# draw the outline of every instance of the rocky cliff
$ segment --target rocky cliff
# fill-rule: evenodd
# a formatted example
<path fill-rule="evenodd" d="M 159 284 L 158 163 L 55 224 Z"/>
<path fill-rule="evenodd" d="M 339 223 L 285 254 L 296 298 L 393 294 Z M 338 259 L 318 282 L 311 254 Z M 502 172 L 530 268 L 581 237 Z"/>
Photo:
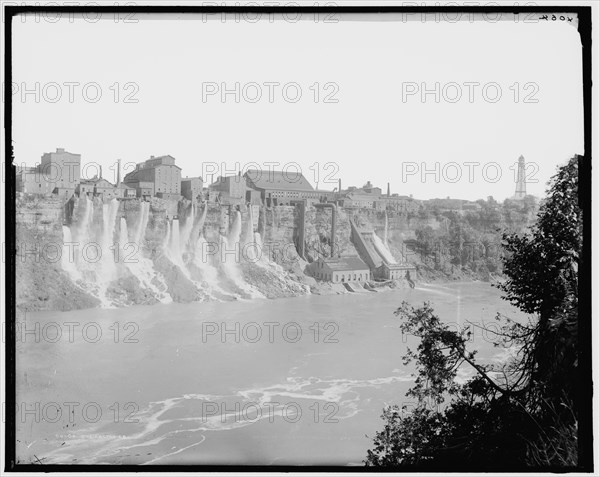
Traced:
<path fill-rule="evenodd" d="M 522 231 L 533 217 L 533 213 L 515 205 L 466 213 L 423 208 L 417 213 L 388 213 L 371 209 L 337 209 L 335 240 L 332 252 L 331 227 L 331 208 L 308 206 L 303 216 L 301 207 L 290 206 L 238 208 L 210 204 L 206 207 L 183 200 L 178 202 L 155 198 L 148 202 L 133 200 L 103 202 L 99 199 L 77 198 L 67 203 L 56 196 L 21 195 L 17 203 L 17 306 L 23 310 L 66 310 L 102 306 L 123 306 L 173 301 L 182 302 L 286 297 L 310 293 L 338 293 L 344 290 L 317 282 L 308 275 L 308 262 L 320 256 L 356 256 L 357 252 L 351 240 L 351 217 L 361 227 L 373 230 L 385 242 L 397 260 L 416 265 L 421 279 L 488 279 L 501 272 L 499 249 L 502 229 Z M 305 255 L 301 258 L 296 251 L 303 219 L 305 234 Z"/>

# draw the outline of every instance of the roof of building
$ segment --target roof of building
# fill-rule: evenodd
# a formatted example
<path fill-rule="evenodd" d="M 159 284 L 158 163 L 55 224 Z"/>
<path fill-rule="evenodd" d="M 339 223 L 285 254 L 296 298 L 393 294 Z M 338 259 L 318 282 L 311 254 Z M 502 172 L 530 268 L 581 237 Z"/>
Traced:
<path fill-rule="evenodd" d="M 323 259 L 323 261 L 331 270 L 336 271 L 363 270 L 368 270 L 369 268 L 360 258 L 356 257 L 340 257 L 338 258 L 333 258 Z"/>
<path fill-rule="evenodd" d="M 199 180 L 203 182 L 203 180 L 201 176 L 196 176 L 198 177 L 186 177 L 181 179 L 181 182 L 196 180 Z"/>
<path fill-rule="evenodd" d="M 389 263 L 383 262 L 382 266 L 383 266 L 391 270 L 403 269 L 407 267 L 406 263 L 405 265 L 398 263 Z"/>
<path fill-rule="evenodd" d="M 107 180 L 103 178 L 95 178 L 90 181 L 90 182 L 95 184 L 98 188 L 98 186 L 103 187 L 114 187 L 114 185 Z"/>
<path fill-rule="evenodd" d="M 175 158 L 170 155 L 162 155 L 160 156 L 152 156 L 148 159 L 142 163 L 137 165 L 146 168 L 150 168 L 164 166 L 170 166 L 175 167 L 181 170 L 181 168 L 175 164 Z"/>
<path fill-rule="evenodd" d="M 72 155 L 79 156 L 82 154 L 74 153 L 67 151 L 63 148 L 56 148 L 56 151 L 43 153 L 45 154 L 43 155 L 62 154 L 67 154 Z"/>
<path fill-rule="evenodd" d="M 128 185 L 122 182 L 115 186 L 120 189 L 135 189 L 135 188 Z"/>
<path fill-rule="evenodd" d="M 211 184 L 208 186 L 216 186 L 232 182 L 240 183 L 246 185 L 247 180 L 246 182 L 245 176 L 243 179 L 240 175 L 231 175 L 227 176 L 218 176 L 215 181 Z"/>
<path fill-rule="evenodd" d="M 366 194 L 359 192 L 351 192 L 346 194 L 345 198 L 348 198 L 354 200 L 369 200 L 371 201 L 375 199 L 380 198 L 378 197 L 370 194 Z"/>
<path fill-rule="evenodd" d="M 250 185 L 255 188 L 263 189 L 287 190 L 292 191 L 314 191 L 313 187 L 303 175 L 301 172 L 289 171 L 248 170 L 244 175 Z"/>
<path fill-rule="evenodd" d="M 79 182 L 80 185 L 93 185 L 101 187 L 114 187 L 114 185 L 107 180 L 96 176 L 90 179 L 84 179 Z"/>

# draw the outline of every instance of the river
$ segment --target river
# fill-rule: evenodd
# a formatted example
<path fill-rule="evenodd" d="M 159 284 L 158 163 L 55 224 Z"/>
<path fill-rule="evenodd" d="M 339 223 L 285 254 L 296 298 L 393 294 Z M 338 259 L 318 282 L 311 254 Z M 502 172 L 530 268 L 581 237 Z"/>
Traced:
<path fill-rule="evenodd" d="M 327 296 L 307 296 L 288 299 L 179 304 L 28 314 L 17 329 L 17 457 L 23 462 L 90 464 L 164 464 L 361 465 L 375 433 L 382 428 L 381 411 L 388 404 L 415 405 L 405 394 L 412 382 L 412 368 L 401 364 L 407 347 L 416 344 L 414 338 L 402 335 L 393 312 L 404 299 L 416 307 L 429 300 L 445 322 L 493 326 L 496 311 L 520 320 L 523 316 L 508 304 L 489 283 L 421 284 L 415 289 Z M 491 346 L 492 334 L 475 327 L 472 345 L 481 360 L 502 360 L 507 350 Z M 470 375 L 466 369 L 458 375 L 464 379 Z"/>

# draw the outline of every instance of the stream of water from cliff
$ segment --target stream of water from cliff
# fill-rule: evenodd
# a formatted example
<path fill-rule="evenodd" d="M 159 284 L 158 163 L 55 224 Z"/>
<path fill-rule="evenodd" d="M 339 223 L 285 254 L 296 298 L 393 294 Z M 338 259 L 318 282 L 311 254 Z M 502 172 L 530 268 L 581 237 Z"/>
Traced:
<path fill-rule="evenodd" d="M 315 464 L 361 465 L 375 432 L 382 429 L 381 411 L 387 404 L 414 406 L 414 401 L 404 395 L 413 382 L 412 369 L 401 364 L 407 347 L 416 345 L 412 337 L 402 335 L 393 312 L 404 299 L 415 306 L 429 300 L 443 320 L 465 325 L 468 320 L 482 326 L 493 324 L 496 311 L 520 320 L 521 316 L 500 297 L 499 291 L 484 282 L 440 285 L 421 285 L 415 289 L 328 296 L 306 296 L 286 299 L 180 304 L 28 314 L 24 320 L 28 330 L 42 329 L 41 341 L 27 335 L 17 346 L 18 459 L 28 462 L 40 459 L 42 463 L 213 464 Z M 472 348 L 478 350 L 478 359 L 504 361 L 510 350 L 492 346 L 492 334 L 474 327 Z M 466 369 L 458 374 L 464 380 L 470 375 Z"/>

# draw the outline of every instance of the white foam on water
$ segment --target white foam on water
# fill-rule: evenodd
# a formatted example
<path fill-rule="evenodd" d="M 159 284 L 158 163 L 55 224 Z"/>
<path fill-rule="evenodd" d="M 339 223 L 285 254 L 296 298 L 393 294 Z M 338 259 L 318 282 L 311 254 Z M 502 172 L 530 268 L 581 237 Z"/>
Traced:
<path fill-rule="evenodd" d="M 282 383 L 242 390 L 230 395 L 217 395 L 193 393 L 149 403 L 147 407 L 134 414 L 139 421 L 139 429 L 133 434 L 92 441 L 84 437 L 100 432 L 103 425 L 109 426 L 114 423 L 102 423 L 72 432 L 73 437 L 68 444 L 44 455 L 44 463 L 63 463 L 78 455 L 78 463 L 99 463 L 135 448 L 156 446 L 173 440 L 178 434 L 218 431 L 229 431 L 252 425 L 266 419 L 283 419 L 284 411 L 287 419 L 294 419 L 293 410 L 287 406 L 286 400 L 306 400 L 310 402 L 336 403 L 335 419 L 350 419 L 359 413 L 360 389 L 379 388 L 402 382 L 411 382 L 414 378 L 407 374 L 371 379 L 323 379 L 316 377 L 291 377 Z M 179 448 L 175 446 L 157 456 L 156 449 L 144 464 L 150 464 L 185 451 L 204 442 L 207 438 L 204 434 L 196 441 Z M 219 412 L 213 413 L 214 408 L 203 407 L 208 403 L 227 403 L 231 404 L 219 408 Z M 190 406 L 197 406 L 207 413 L 190 412 Z M 259 406 L 257 412 L 241 412 L 242 409 L 254 409 Z M 178 410 L 183 413 L 183 417 L 177 417 Z M 324 408 L 325 415 L 331 411 Z"/>

